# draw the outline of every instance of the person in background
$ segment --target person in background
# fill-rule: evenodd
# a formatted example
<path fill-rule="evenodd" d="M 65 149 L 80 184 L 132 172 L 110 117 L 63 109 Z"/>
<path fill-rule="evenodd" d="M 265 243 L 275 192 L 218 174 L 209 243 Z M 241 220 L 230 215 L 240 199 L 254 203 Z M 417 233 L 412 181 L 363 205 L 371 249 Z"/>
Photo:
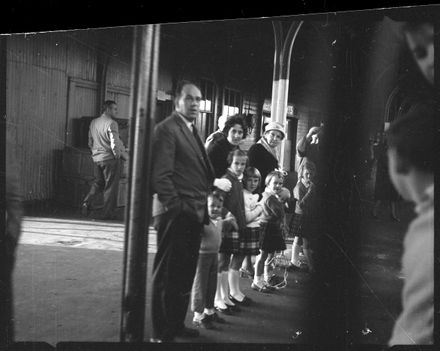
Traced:
<path fill-rule="evenodd" d="M 211 142 L 215 142 L 219 140 L 220 139 L 222 139 L 226 136 L 223 134 L 223 130 L 225 126 L 225 124 L 228 118 L 228 116 L 223 114 L 219 117 L 217 122 L 218 124 L 218 130 L 215 131 L 209 135 L 206 139 L 205 144 L 205 148 L 208 149 L 208 148 L 211 143 Z"/>
<path fill-rule="evenodd" d="M 94 174 L 95 178 L 89 192 L 84 199 L 81 206 L 81 213 L 84 217 L 89 215 L 91 205 L 96 196 L 103 192 L 104 196 L 104 203 L 101 215 L 98 219 L 114 219 L 117 205 L 117 200 L 121 167 L 120 159 L 128 160 L 128 154 L 119 136 L 118 124 L 115 119 L 117 114 L 117 105 L 115 101 L 107 100 L 103 106 L 103 113 L 100 117 L 93 119 L 89 126 L 88 145 L 92 153 L 92 157 L 94 164 Z"/>
<path fill-rule="evenodd" d="M 434 334 L 434 171 L 438 162 L 437 148 L 439 135 L 438 130 L 438 113 L 432 105 L 418 105 L 404 116 L 392 122 L 387 134 L 389 147 L 387 153 L 389 160 L 389 171 L 392 183 L 404 199 L 413 202 L 415 206 L 416 218 L 412 220 L 405 235 L 402 260 L 402 271 L 405 278 L 402 294 L 402 310 L 394 325 L 391 337 L 389 341 L 389 346 L 404 344 L 433 344 Z"/>
<path fill-rule="evenodd" d="M 422 74 L 429 84 L 434 85 L 434 27 L 432 23 L 423 21 L 414 22 L 406 22 L 403 26 L 403 32 L 410 52 Z"/>
<path fill-rule="evenodd" d="M 297 155 L 299 158 L 298 170 L 302 163 L 308 161 L 312 161 L 317 167 L 320 162 L 321 144 L 321 140 L 323 136 L 324 132 L 324 125 L 322 122 L 319 127 L 315 126 L 311 127 L 306 135 L 303 136 L 296 145 L 296 149 Z"/>

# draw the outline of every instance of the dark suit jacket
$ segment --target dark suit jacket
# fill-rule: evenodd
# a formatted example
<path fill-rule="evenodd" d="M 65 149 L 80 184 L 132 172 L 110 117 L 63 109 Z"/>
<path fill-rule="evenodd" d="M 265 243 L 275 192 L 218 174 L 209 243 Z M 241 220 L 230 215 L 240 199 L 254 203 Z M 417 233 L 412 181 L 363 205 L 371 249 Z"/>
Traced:
<path fill-rule="evenodd" d="M 192 219 L 202 223 L 204 219 L 207 200 L 207 194 L 214 180 L 214 174 L 212 166 L 207 157 L 205 149 L 199 147 L 192 133 L 179 115 L 175 112 L 156 126 L 154 134 L 153 149 L 153 164 L 152 183 L 153 189 L 164 208 L 165 212 L 171 215 L 176 215 L 182 212 Z"/>

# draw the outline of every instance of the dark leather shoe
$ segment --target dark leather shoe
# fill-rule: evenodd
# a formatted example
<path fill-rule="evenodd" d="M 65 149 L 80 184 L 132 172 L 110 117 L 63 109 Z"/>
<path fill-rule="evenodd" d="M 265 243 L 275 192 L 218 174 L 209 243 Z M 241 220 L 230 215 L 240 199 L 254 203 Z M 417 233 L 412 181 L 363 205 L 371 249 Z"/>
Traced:
<path fill-rule="evenodd" d="M 240 312 L 241 310 L 239 306 L 237 305 L 230 305 L 226 303 L 225 303 L 228 308 L 229 309 L 233 312 Z"/>
<path fill-rule="evenodd" d="M 201 334 L 200 333 L 198 330 L 186 327 L 183 327 L 183 328 L 177 331 L 176 334 L 177 337 L 188 338 L 192 338 L 197 337 Z"/>
<path fill-rule="evenodd" d="M 195 327 L 198 327 L 208 329 L 215 329 L 215 327 L 212 323 L 212 318 L 209 317 L 211 316 L 205 316 L 204 318 L 199 321 L 195 320 L 192 322 Z"/>
<path fill-rule="evenodd" d="M 252 302 L 252 300 L 246 296 L 244 298 L 242 301 L 239 301 L 232 296 L 230 294 L 229 299 L 235 304 L 236 304 L 244 306 L 249 306 Z"/>
<path fill-rule="evenodd" d="M 224 309 L 216 306 L 215 308 L 217 311 L 226 315 L 231 315 L 232 313 L 232 312 L 229 307 L 227 307 Z"/>

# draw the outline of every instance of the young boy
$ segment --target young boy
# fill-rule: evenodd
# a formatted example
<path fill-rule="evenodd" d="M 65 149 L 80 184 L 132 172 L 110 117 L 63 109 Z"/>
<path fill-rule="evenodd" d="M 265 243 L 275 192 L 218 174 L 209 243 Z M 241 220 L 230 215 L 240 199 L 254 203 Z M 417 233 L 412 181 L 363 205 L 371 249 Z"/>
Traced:
<path fill-rule="evenodd" d="M 430 106 L 417 105 L 405 115 L 392 123 L 388 131 L 389 147 L 388 151 L 390 177 L 396 189 L 404 199 L 414 202 L 417 216 L 410 224 L 404 240 L 404 251 L 402 261 L 402 269 L 405 279 L 402 295 L 402 311 L 395 323 L 389 345 L 404 344 L 433 344 L 434 296 L 434 169 L 436 161 L 436 140 L 438 136 L 435 112 L 434 108 Z"/>
<path fill-rule="evenodd" d="M 217 285 L 218 253 L 221 241 L 221 235 L 224 222 L 221 218 L 221 214 L 224 200 L 223 196 L 219 191 L 214 191 L 208 195 L 208 206 L 209 224 L 205 225 L 203 229 L 197 267 L 192 289 L 192 295 L 191 308 L 194 313 L 193 324 L 198 327 L 202 327 L 208 329 L 214 329 L 212 322 L 225 323 L 224 319 L 215 314 L 214 301 Z"/>

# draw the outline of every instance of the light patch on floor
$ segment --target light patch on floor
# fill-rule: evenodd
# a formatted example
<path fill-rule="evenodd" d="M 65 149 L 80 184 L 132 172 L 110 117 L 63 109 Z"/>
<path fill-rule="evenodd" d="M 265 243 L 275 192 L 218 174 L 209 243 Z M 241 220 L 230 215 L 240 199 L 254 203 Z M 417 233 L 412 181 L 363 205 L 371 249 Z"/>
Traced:
<path fill-rule="evenodd" d="M 61 219 L 34 217 L 24 217 L 22 224 L 22 234 L 20 238 L 20 244 L 44 245 L 62 247 L 67 247 L 106 250 L 122 251 L 124 245 L 125 225 L 121 223 L 107 221 L 83 220 Z M 150 226 L 148 240 L 148 253 L 156 253 L 156 231 Z"/>

